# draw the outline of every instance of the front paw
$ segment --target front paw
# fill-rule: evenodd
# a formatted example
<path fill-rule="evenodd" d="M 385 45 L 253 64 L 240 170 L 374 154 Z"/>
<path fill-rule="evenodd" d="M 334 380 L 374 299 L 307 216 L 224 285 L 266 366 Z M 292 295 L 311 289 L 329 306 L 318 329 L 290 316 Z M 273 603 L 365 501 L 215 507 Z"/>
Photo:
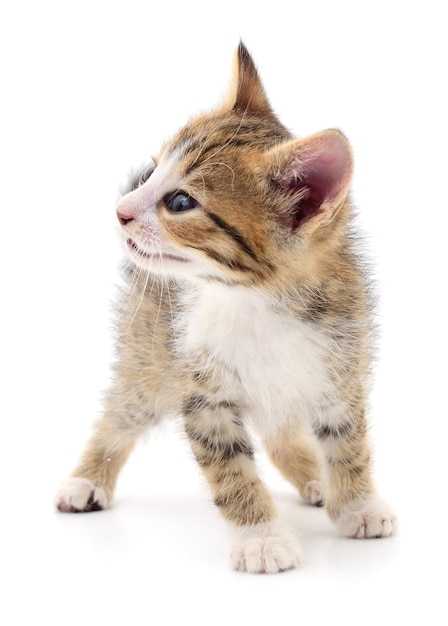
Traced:
<path fill-rule="evenodd" d="M 391 536 L 397 527 L 397 521 L 396 517 L 389 508 L 388 504 L 376 496 L 372 496 L 371 498 L 343 512 L 336 521 L 336 523 L 340 531 L 344 536 L 352 538 L 379 538 Z"/>
<path fill-rule="evenodd" d="M 240 530 L 240 538 L 234 546 L 231 555 L 231 563 L 234 570 L 252 573 L 276 573 L 296 567 L 302 559 L 302 553 L 300 547 L 295 538 L 289 531 L 282 528 L 277 524 L 267 524 L 257 525 Z"/>
<path fill-rule="evenodd" d="M 62 484 L 56 497 L 55 502 L 57 509 L 62 512 L 87 512 L 96 511 L 108 508 L 109 502 L 106 494 L 103 488 L 95 486 L 89 479 L 74 477 L 67 480 Z"/>

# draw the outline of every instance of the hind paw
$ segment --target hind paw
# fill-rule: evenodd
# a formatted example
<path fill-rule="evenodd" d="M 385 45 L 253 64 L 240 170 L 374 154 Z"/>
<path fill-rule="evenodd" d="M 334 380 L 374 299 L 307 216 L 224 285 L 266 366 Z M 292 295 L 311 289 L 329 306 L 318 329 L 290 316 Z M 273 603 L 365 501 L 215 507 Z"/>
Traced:
<path fill-rule="evenodd" d="M 74 477 L 67 480 L 62 484 L 56 497 L 55 502 L 57 509 L 62 512 L 71 512 L 71 513 L 96 511 L 108 508 L 109 502 L 106 494 L 103 488 L 95 486 L 89 479 Z"/>
<path fill-rule="evenodd" d="M 303 491 L 302 496 L 305 501 L 310 504 L 317 506 L 323 506 L 325 501 L 324 491 L 322 485 L 321 481 L 317 480 L 310 480 L 306 485 Z"/>

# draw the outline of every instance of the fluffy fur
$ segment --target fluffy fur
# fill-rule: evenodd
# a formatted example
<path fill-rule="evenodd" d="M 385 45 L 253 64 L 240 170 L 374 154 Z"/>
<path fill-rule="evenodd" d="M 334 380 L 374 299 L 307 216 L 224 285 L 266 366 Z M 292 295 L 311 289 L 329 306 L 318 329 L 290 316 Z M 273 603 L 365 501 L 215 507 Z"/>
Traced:
<path fill-rule="evenodd" d="M 236 55 L 235 79 L 226 102 L 211 113 L 198 116 L 178 132 L 149 167 L 133 183 L 116 208 L 131 262 L 125 267 L 125 286 L 118 317 L 117 357 L 113 384 L 105 400 L 104 412 L 76 470 L 57 495 L 57 508 L 65 512 L 96 510 L 110 505 L 118 475 L 138 436 L 168 416 L 181 416 L 194 454 L 209 483 L 217 507 L 238 533 L 231 559 L 234 569 L 256 572 L 275 572 L 297 566 L 301 553 L 293 534 L 279 522 L 272 498 L 257 474 L 248 423 L 257 431 L 275 465 L 309 503 L 323 505 L 344 536 L 381 537 L 392 533 L 396 518 L 374 492 L 365 417 L 371 357 L 371 322 L 369 294 L 353 241 L 349 191 L 354 162 L 348 142 L 339 131 L 325 131 L 304 139 L 293 138 L 273 113 L 247 49 L 241 44 Z"/>

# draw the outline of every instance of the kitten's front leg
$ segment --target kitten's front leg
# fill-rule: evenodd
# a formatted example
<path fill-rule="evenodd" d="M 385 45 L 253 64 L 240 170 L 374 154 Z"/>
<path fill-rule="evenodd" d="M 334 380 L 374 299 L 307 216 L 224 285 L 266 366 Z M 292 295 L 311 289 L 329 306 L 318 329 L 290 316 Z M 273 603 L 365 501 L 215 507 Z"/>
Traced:
<path fill-rule="evenodd" d="M 366 431 L 366 426 L 363 407 L 358 407 L 357 411 L 351 411 L 350 417 L 342 417 L 338 420 L 333 419 L 331 424 L 320 425 L 315 432 L 323 447 L 326 459 L 328 482 L 326 505 L 327 512 L 344 536 L 355 538 L 375 538 L 386 537 L 392 534 L 396 527 L 396 518 L 389 507 L 376 493 L 372 478 L 370 451 Z"/>
<path fill-rule="evenodd" d="M 278 520 L 271 497 L 256 473 L 253 448 L 247 432 L 243 425 L 238 406 L 230 402 L 193 393 L 184 404 L 184 418 L 186 431 L 194 453 L 211 487 L 215 503 L 224 517 L 231 523 L 238 537 L 231 553 L 231 562 L 234 569 L 256 573 L 274 573 L 294 567 L 301 561 L 301 551 L 294 536 Z"/>

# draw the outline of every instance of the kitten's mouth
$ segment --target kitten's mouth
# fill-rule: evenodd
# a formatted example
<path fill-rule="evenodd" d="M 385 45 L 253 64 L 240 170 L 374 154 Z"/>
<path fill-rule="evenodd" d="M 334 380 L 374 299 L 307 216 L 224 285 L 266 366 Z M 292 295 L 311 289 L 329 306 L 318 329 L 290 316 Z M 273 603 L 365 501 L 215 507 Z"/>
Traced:
<path fill-rule="evenodd" d="M 126 242 L 128 247 L 131 252 L 149 260 L 163 260 L 174 261 L 184 263 L 188 263 L 190 260 L 176 255 L 164 252 L 156 253 L 150 253 L 145 251 L 138 247 L 138 246 L 133 240 L 129 238 Z"/>

